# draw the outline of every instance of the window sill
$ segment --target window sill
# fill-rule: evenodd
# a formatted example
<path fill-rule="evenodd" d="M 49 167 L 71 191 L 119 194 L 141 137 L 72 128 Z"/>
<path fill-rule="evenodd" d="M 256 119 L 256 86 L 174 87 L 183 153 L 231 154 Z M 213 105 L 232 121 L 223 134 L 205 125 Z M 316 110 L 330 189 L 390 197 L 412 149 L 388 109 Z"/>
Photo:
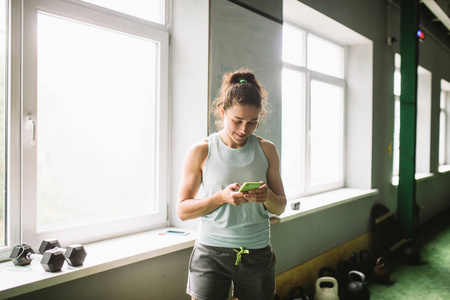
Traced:
<path fill-rule="evenodd" d="M 310 214 L 336 206 L 345 203 L 378 194 L 378 190 L 374 189 L 367 190 L 363 189 L 343 188 L 337 190 L 301 198 L 289 200 L 285 211 L 282 215 L 271 217 L 271 223 L 284 222 Z M 291 208 L 291 204 L 295 203 L 300 201 L 300 206 L 299 210 L 294 210 Z"/>
<path fill-rule="evenodd" d="M 438 169 L 439 173 L 445 173 L 450 171 L 450 165 L 440 165 Z"/>
<path fill-rule="evenodd" d="M 421 181 L 426 179 L 429 178 L 433 177 L 435 175 L 432 173 L 416 173 L 415 176 L 416 181 Z M 397 186 L 398 186 L 399 180 L 399 176 L 393 176 L 392 181 L 392 185 Z"/>
<path fill-rule="evenodd" d="M 53 273 L 45 272 L 40 264 L 40 259 L 37 259 L 28 266 L 20 267 L 14 266 L 11 261 L 0 263 L 0 299 L 12 297 L 73 280 L 105 271 L 119 267 L 149 259 L 166 254 L 188 248 L 193 246 L 198 234 L 194 231 L 172 228 L 163 228 L 155 230 L 149 231 L 84 245 L 88 254 L 82 267 L 73 267 L 69 266 L 65 263 L 61 271 Z M 183 230 L 189 232 L 187 236 L 159 235 L 164 232 L 168 229 Z"/>

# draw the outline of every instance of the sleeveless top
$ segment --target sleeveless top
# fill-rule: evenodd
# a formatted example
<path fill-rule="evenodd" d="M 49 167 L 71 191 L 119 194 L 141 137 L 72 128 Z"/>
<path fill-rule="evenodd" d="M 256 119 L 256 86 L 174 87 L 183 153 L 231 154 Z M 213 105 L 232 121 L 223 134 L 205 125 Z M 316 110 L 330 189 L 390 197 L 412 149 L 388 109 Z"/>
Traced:
<path fill-rule="evenodd" d="M 200 244 L 218 247 L 235 248 L 243 247 L 247 249 L 259 249 L 268 246 L 270 242 L 270 225 L 268 212 L 262 203 L 247 202 L 236 206 L 227 203 L 201 218 L 198 227 L 198 240 Z M 218 133 L 209 135 L 209 143 L 208 156 L 203 169 L 202 183 L 206 197 L 211 196 L 231 184 L 238 183 L 266 181 L 266 176 L 268 168 L 268 162 L 255 135 L 249 136 L 246 143 L 242 148 L 234 149 L 227 146 L 221 139 Z"/>

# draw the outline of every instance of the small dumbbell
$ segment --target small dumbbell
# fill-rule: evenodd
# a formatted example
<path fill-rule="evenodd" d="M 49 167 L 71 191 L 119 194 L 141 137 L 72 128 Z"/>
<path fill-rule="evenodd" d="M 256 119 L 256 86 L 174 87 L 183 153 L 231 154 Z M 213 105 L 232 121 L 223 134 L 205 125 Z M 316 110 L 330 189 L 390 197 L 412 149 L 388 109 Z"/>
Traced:
<path fill-rule="evenodd" d="M 70 245 L 65 249 L 61 248 L 59 241 L 56 239 L 47 239 L 43 240 L 39 248 L 39 252 L 42 254 L 51 249 L 57 249 L 61 250 L 68 264 L 72 266 L 79 266 L 83 264 L 86 257 L 87 253 L 83 245 L 78 244 Z"/>
<path fill-rule="evenodd" d="M 25 244 L 14 246 L 10 256 L 13 260 L 13 264 L 23 266 L 30 264 L 33 259 L 37 257 L 42 257 L 41 264 L 45 271 L 50 272 L 55 272 L 60 271 L 63 265 L 65 260 L 64 255 L 61 250 L 57 249 L 52 249 L 47 251 L 43 254 L 36 254 L 29 244 Z"/>

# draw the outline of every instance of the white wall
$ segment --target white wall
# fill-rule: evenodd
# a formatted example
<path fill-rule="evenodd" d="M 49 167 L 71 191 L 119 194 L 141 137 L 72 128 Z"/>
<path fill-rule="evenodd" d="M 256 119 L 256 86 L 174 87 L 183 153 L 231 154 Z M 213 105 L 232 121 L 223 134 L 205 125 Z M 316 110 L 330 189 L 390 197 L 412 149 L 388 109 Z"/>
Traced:
<path fill-rule="evenodd" d="M 171 142 L 170 193 L 169 213 L 171 226 L 183 227 L 192 229 L 196 229 L 196 221 L 181 222 L 176 215 L 176 200 L 178 188 L 180 182 L 184 155 L 192 145 L 207 136 L 208 114 L 208 84 L 209 32 L 209 1 L 183 0 L 172 0 L 172 22 L 170 46 L 171 66 L 171 101 L 170 105 L 171 115 Z"/>

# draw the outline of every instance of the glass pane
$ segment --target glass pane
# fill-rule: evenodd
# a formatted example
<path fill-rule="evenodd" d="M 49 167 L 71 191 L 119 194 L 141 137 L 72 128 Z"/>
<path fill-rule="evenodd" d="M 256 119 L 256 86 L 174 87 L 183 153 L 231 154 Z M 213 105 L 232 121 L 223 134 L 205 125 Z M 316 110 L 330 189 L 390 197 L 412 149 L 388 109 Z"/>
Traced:
<path fill-rule="evenodd" d="M 311 114 L 310 145 L 310 185 L 315 186 L 338 182 L 342 179 L 343 153 L 343 109 L 344 89 L 341 87 L 313 80 L 311 83 Z"/>
<path fill-rule="evenodd" d="M 304 95 L 305 77 L 303 73 L 285 68 L 282 74 L 283 78 L 282 95 L 282 153 L 281 157 L 283 182 L 288 196 L 298 195 L 304 192 L 304 156 L 305 140 L 304 135 L 305 131 L 304 102 Z"/>
<path fill-rule="evenodd" d="M 344 48 L 325 40 L 311 34 L 309 33 L 307 43 L 307 65 L 309 69 L 329 75 L 334 76 L 340 78 L 344 78 Z"/>
<path fill-rule="evenodd" d="M 0 0 L 0 38 L 1 42 L 0 53 L 0 246 L 5 245 L 6 243 L 6 229 L 5 214 L 6 210 L 5 195 L 5 176 L 6 164 L 5 155 L 6 151 L 5 144 L 5 122 L 6 76 L 6 71 L 7 65 L 6 60 L 7 44 L 6 5 L 6 1 Z"/>
<path fill-rule="evenodd" d="M 400 70 L 396 70 L 394 73 L 394 95 L 399 96 L 401 95 L 401 75 Z"/>
<path fill-rule="evenodd" d="M 95 223 L 153 213 L 157 211 L 155 187 L 156 107 L 157 58 L 158 46 L 154 41 L 43 14 L 38 14 L 38 89 L 37 112 L 37 184 L 38 230 L 90 223 Z"/>
<path fill-rule="evenodd" d="M 283 45 L 282 49 L 283 61 L 296 65 L 300 66 L 304 66 L 303 59 L 304 55 L 303 44 L 303 38 L 304 32 L 293 27 L 285 24 L 283 27 Z"/>
<path fill-rule="evenodd" d="M 399 174 L 399 154 L 400 132 L 400 100 L 398 96 L 396 96 L 395 99 L 394 120 L 394 132 L 392 149 L 393 153 L 393 168 L 392 175 L 394 176 L 398 176 Z"/>
<path fill-rule="evenodd" d="M 446 163 L 445 151 L 446 149 L 446 123 L 447 123 L 445 111 L 441 111 L 440 114 L 440 119 L 439 138 L 439 165 L 445 165 Z"/>
<path fill-rule="evenodd" d="M 82 0 L 84 1 L 113 10 L 146 20 L 163 24 L 165 23 L 165 0 L 129 0 L 125 1 L 121 0 Z"/>

